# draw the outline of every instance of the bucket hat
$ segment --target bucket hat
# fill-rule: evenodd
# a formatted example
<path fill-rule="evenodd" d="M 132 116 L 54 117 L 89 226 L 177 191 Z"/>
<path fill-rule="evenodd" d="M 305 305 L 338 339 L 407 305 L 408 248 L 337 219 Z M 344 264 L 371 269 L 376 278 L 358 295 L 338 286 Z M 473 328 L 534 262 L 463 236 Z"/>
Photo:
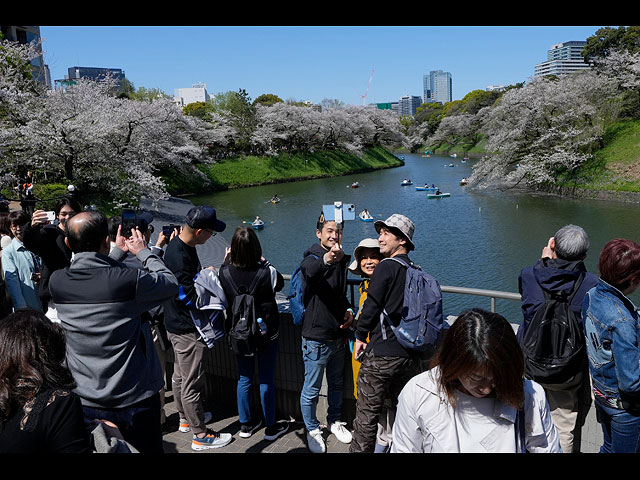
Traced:
<path fill-rule="evenodd" d="M 412 237 L 414 232 L 414 223 L 406 216 L 399 214 L 393 214 L 384 221 L 376 221 L 374 224 L 375 231 L 379 233 L 381 228 L 384 227 L 395 233 L 400 233 L 403 238 L 407 241 L 408 250 L 414 250 L 414 245 L 412 241 Z"/>
<path fill-rule="evenodd" d="M 353 253 L 353 260 L 348 268 L 352 273 L 362 276 L 364 275 L 360 267 L 360 261 L 359 254 L 363 248 L 370 248 L 379 249 L 378 240 L 373 238 L 366 238 L 361 241 L 355 249 Z"/>

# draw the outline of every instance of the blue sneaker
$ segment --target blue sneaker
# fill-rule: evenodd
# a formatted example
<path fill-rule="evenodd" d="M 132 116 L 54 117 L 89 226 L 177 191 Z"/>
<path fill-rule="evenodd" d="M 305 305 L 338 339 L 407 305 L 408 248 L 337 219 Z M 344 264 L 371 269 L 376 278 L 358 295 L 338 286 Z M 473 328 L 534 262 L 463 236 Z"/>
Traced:
<path fill-rule="evenodd" d="M 217 433 L 210 429 L 207 429 L 205 437 L 201 438 L 195 435 L 193 435 L 192 443 L 191 448 L 197 451 L 209 449 L 220 448 L 225 446 L 230 443 L 232 439 L 232 435 L 228 433 Z"/>

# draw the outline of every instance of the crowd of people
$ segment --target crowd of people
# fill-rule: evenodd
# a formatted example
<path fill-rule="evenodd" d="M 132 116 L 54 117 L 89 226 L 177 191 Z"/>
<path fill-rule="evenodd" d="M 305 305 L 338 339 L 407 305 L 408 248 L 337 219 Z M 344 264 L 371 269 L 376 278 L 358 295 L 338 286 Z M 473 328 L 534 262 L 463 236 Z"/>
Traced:
<path fill-rule="evenodd" d="M 405 283 L 412 260 L 414 223 L 402 214 L 373 223 L 379 237 L 362 239 L 351 256 L 341 248 L 341 225 L 320 215 L 316 227 L 317 241 L 304 251 L 299 268 L 306 284 L 300 342 L 304 379 L 300 394 L 300 406 L 309 452 L 326 453 L 326 431 L 316 412 L 324 377 L 327 384 L 327 431 L 355 453 L 400 452 L 579 452 L 585 416 L 593 403 L 603 430 L 602 452 L 640 452 L 640 318 L 628 296 L 640 286 L 640 246 L 631 240 L 615 239 L 606 244 L 599 257 L 598 274 L 587 272 L 584 263 L 590 243 L 584 229 L 568 224 L 551 237 L 535 265 L 523 269 L 519 279 L 523 317 L 518 333 L 502 315 L 478 309 L 461 312 L 449 328 L 447 324 L 435 349 L 427 354 L 407 349 L 396 336 L 407 298 Z M 264 439 L 272 442 L 286 433 L 290 423 L 277 421 L 275 380 L 280 322 L 275 296 L 285 286 L 282 274 L 265 259 L 257 234 L 249 227 L 237 227 L 220 268 L 201 265 L 196 248 L 227 228 L 211 206 L 190 208 L 181 226 L 170 232 L 159 232 L 155 245 L 150 244 L 153 217 L 143 212 L 130 230 L 120 216 L 109 218 L 94 209 L 82 209 L 74 198 L 62 198 L 51 215 L 41 210 L 0 213 L 2 281 L 0 324 L 0 452 L 162 452 L 166 353 L 173 351 L 172 389 L 181 432 L 191 433 L 193 450 L 224 448 L 233 436 L 207 427 L 212 417 L 204 408 L 204 363 L 208 350 L 227 334 L 238 364 L 237 401 L 241 437 L 248 438 L 264 428 Z M 555 318 L 571 336 L 572 361 L 534 362 L 533 347 L 548 351 L 544 322 Z M 352 429 L 345 423 L 343 409 L 345 361 L 352 365 L 356 408 Z M 346 294 L 348 272 L 361 277 L 359 305 L 352 305 Z M 261 412 L 253 411 L 250 392 L 257 367 Z"/>

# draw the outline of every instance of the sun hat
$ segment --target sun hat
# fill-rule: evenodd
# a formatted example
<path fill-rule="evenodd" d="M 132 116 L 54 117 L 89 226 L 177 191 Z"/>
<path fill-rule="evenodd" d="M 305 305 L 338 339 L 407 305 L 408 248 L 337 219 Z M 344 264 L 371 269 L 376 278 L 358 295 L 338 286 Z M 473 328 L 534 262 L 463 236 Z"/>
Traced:
<path fill-rule="evenodd" d="M 352 273 L 362 276 L 365 276 L 360 267 L 360 261 L 359 254 L 363 248 L 370 248 L 379 249 L 378 240 L 373 238 L 366 238 L 361 241 L 355 249 L 353 253 L 353 260 L 348 268 Z"/>
<path fill-rule="evenodd" d="M 197 206 L 190 209 L 187 214 L 185 221 L 188 226 L 194 229 L 211 229 L 216 232 L 220 232 L 224 231 L 226 227 L 225 223 L 217 219 L 216 213 L 215 209 L 209 206 Z"/>
<path fill-rule="evenodd" d="M 414 245 L 412 241 L 412 237 L 414 232 L 414 223 L 406 216 L 399 214 L 393 214 L 383 222 L 384 221 L 376 221 L 374 224 L 375 231 L 379 233 L 381 228 L 384 227 L 395 233 L 400 233 L 407 241 L 408 250 L 414 250 Z"/>

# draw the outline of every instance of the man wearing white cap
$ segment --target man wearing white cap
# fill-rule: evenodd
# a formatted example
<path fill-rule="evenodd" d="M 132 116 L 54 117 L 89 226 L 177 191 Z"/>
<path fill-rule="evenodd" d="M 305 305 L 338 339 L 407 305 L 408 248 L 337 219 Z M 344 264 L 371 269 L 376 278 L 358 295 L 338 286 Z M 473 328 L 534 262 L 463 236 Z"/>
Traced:
<path fill-rule="evenodd" d="M 381 312 L 385 311 L 393 325 L 398 325 L 404 301 L 404 290 L 406 274 L 406 267 L 396 261 L 381 261 L 376 267 L 369 286 L 367 298 L 362 307 L 362 312 L 356 326 L 355 356 L 360 358 L 362 363 L 357 380 L 357 392 L 356 415 L 353 425 L 353 438 L 350 448 L 350 452 L 374 453 L 378 420 L 388 398 L 395 404 L 399 393 L 407 381 L 420 372 L 420 357 L 406 350 L 398 343 L 392 329 L 386 328 L 384 337 L 380 325 Z M 399 258 L 407 264 L 411 264 L 408 253 L 414 249 L 412 239 L 414 231 L 414 223 L 404 215 L 393 214 L 387 220 L 375 222 L 374 226 L 379 235 L 378 242 L 381 254 L 386 258 Z M 371 340 L 366 343 L 367 335 Z"/>

